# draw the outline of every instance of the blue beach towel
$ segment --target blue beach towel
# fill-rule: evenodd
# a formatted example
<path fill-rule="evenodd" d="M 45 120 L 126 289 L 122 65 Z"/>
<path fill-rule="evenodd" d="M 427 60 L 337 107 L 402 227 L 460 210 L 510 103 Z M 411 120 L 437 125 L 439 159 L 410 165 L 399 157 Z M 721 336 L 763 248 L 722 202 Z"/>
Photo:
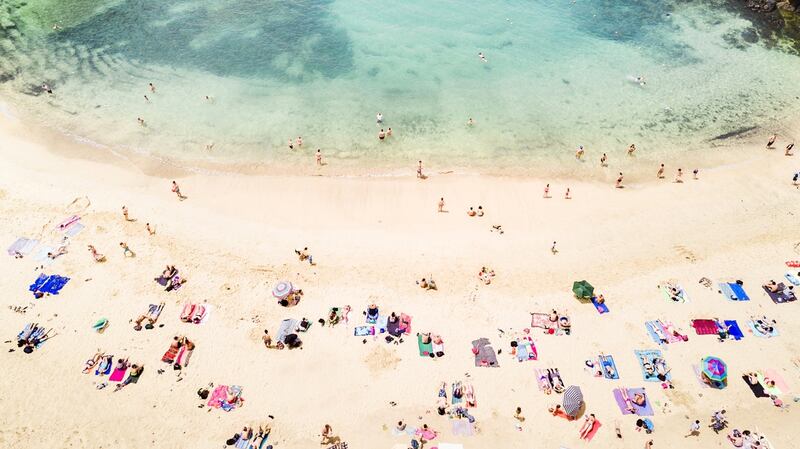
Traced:
<path fill-rule="evenodd" d="M 744 290 L 742 286 L 736 283 L 728 283 L 729 286 L 738 301 L 749 301 L 750 299 Z"/>
<path fill-rule="evenodd" d="M 773 332 L 769 334 L 766 334 L 761 332 L 756 328 L 754 323 L 752 322 L 754 321 L 748 321 L 747 323 L 750 328 L 755 336 L 765 338 L 767 338 L 779 336 L 779 332 L 777 328 L 773 328 Z"/>
<path fill-rule="evenodd" d="M 85 229 L 85 225 L 81 223 L 76 223 L 69 227 L 68 227 L 64 234 L 69 237 L 74 237 L 80 233 L 81 231 Z"/>
<path fill-rule="evenodd" d="M 796 286 L 800 286 L 800 279 L 796 276 L 789 272 L 786 272 L 784 276 L 790 283 Z"/>
<path fill-rule="evenodd" d="M 60 290 L 69 282 L 70 278 L 57 275 L 51 275 L 39 289 L 39 291 L 50 294 L 55 295 L 59 294 Z"/>
<path fill-rule="evenodd" d="M 605 303 L 598 303 L 596 297 L 592 297 L 591 301 L 594 306 L 600 315 L 601 314 L 608 313 L 609 309 Z"/>
<path fill-rule="evenodd" d="M 655 326 L 659 326 L 659 324 L 653 321 L 649 321 L 645 323 L 646 330 L 653 340 L 653 341 L 661 346 L 662 346 L 666 343 L 662 341 L 661 340 L 656 333 L 653 328 Z"/>
<path fill-rule="evenodd" d="M 612 379 L 616 380 L 619 379 L 619 374 L 616 365 L 612 356 L 607 355 L 605 356 L 600 356 L 599 359 L 600 362 L 603 367 L 603 376 L 607 379 Z M 606 368 L 611 368 L 611 374 L 609 374 L 609 370 Z"/>
<path fill-rule="evenodd" d="M 724 323 L 728 328 L 728 334 L 738 341 L 745 337 L 738 324 L 735 320 L 725 320 Z"/>
<path fill-rule="evenodd" d="M 655 359 L 659 358 L 663 359 L 663 353 L 659 350 L 635 350 L 634 352 L 639 363 L 643 378 L 645 381 L 654 382 L 662 382 L 658 377 L 656 371 L 651 375 L 647 373 L 644 364 L 643 359 L 651 363 L 655 371 L 655 360 Z M 665 381 L 671 381 L 671 372 L 667 372 Z"/>

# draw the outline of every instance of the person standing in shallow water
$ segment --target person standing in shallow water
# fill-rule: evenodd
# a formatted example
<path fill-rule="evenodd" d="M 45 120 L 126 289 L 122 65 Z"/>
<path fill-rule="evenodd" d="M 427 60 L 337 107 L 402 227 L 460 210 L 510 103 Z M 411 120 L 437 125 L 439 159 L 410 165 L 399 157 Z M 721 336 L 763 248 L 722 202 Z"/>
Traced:
<path fill-rule="evenodd" d="M 381 129 L 378 134 L 378 137 L 380 141 L 383 141 L 385 139 L 386 135 L 386 134 L 384 130 L 385 129 Z"/>
<path fill-rule="evenodd" d="M 665 167 L 663 163 L 662 163 L 657 173 L 657 178 L 659 179 L 663 179 L 664 177 L 664 173 Z"/>
<path fill-rule="evenodd" d="M 777 138 L 777 135 L 773 134 L 769 139 L 766 146 L 767 149 L 772 149 L 775 142 Z"/>

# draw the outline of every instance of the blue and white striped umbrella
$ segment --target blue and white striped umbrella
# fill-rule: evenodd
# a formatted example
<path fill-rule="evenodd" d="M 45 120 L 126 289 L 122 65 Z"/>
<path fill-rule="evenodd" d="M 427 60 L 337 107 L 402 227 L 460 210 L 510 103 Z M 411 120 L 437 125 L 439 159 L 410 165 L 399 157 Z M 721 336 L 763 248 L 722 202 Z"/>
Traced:
<path fill-rule="evenodd" d="M 576 416 L 580 409 L 583 404 L 583 397 L 582 392 L 579 387 L 573 385 L 573 386 L 568 387 L 564 394 L 563 401 L 563 406 L 564 412 L 571 416 Z"/>

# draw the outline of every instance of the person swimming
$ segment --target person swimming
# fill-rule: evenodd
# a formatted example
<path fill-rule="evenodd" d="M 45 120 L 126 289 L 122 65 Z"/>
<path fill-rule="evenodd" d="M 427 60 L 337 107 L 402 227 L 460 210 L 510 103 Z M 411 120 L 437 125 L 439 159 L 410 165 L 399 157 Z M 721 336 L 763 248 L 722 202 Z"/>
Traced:
<path fill-rule="evenodd" d="M 482 52 L 479 52 L 478 55 L 479 59 L 483 62 L 488 62 L 488 61 Z"/>

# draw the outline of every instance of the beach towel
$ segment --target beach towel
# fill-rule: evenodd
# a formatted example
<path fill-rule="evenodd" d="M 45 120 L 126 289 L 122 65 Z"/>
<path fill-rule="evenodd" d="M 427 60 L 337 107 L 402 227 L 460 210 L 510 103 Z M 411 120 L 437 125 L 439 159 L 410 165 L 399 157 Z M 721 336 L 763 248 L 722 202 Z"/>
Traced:
<path fill-rule="evenodd" d="M 7 251 L 10 256 L 14 256 L 18 253 L 24 256 L 29 254 L 33 249 L 39 242 L 38 240 L 25 238 L 18 238 L 8 249 Z"/>
<path fill-rule="evenodd" d="M 64 234 L 68 237 L 72 238 L 76 236 L 85 229 L 85 225 L 81 223 L 74 223 L 74 224 L 70 226 L 65 230 Z"/>
<path fill-rule="evenodd" d="M 767 398 L 770 396 L 765 391 L 764 387 L 759 380 L 756 380 L 755 383 L 750 383 L 749 376 L 743 374 L 742 378 L 751 390 L 756 398 Z"/>
<path fill-rule="evenodd" d="M 55 295 L 59 294 L 60 290 L 69 282 L 70 278 L 57 275 L 51 275 L 39 289 L 39 291 L 50 294 Z"/>
<path fill-rule="evenodd" d="M 538 352 L 535 345 L 533 341 L 529 339 L 520 339 L 516 341 L 518 342 L 516 355 L 519 362 L 533 360 L 538 360 Z"/>
<path fill-rule="evenodd" d="M 213 309 L 212 305 L 206 303 L 202 304 L 198 304 L 194 307 L 190 322 L 193 324 L 203 324 L 207 321 L 210 314 Z"/>
<path fill-rule="evenodd" d="M 659 358 L 663 360 L 663 355 L 661 351 L 657 350 L 635 350 L 634 352 L 639 363 L 643 378 L 645 381 L 654 382 L 661 382 L 655 370 L 655 360 Z M 653 366 L 654 371 L 652 375 L 648 374 L 643 362 L 643 358 Z M 668 371 L 665 376 L 667 381 L 671 381 L 671 372 Z"/>
<path fill-rule="evenodd" d="M 735 320 L 724 320 L 724 324 L 727 328 L 728 335 L 736 340 L 740 340 L 745 337 L 741 329 L 738 324 Z"/>
<path fill-rule="evenodd" d="M 128 368 L 126 366 L 122 369 L 116 369 L 114 370 L 109 378 L 109 381 L 116 382 L 121 382 L 124 378 Z"/>
<path fill-rule="evenodd" d="M 747 320 L 747 324 L 755 336 L 763 338 L 769 338 L 778 336 L 779 332 L 777 328 L 773 326 L 773 331 L 769 334 L 761 332 L 756 326 L 752 320 Z"/>
<path fill-rule="evenodd" d="M 284 319 L 281 323 L 278 331 L 276 337 L 277 341 L 283 343 L 286 336 L 292 333 L 294 333 L 297 326 L 298 321 L 294 319 Z"/>
<path fill-rule="evenodd" d="M 771 299 L 777 304 L 795 301 L 797 298 L 794 292 L 788 288 L 783 283 L 779 283 L 778 286 L 779 290 L 776 292 L 771 291 L 765 286 L 762 287 Z"/>
<path fill-rule="evenodd" d="M 426 343 L 422 342 L 423 338 L 422 334 L 418 334 L 418 341 L 419 355 L 423 357 L 429 357 L 433 354 L 432 349 L 432 342 Z"/>
<path fill-rule="evenodd" d="M 178 349 L 171 345 L 162 357 L 162 362 L 170 364 L 174 364 L 178 351 Z"/>
<path fill-rule="evenodd" d="M 732 301 L 736 301 L 737 299 L 735 294 L 731 288 L 729 283 L 719 283 L 718 286 L 722 295 L 727 299 Z"/>
<path fill-rule="evenodd" d="M 604 356 L 600 356 L 599 360 L 603 368 L 603 376 L 607 379 L 619 379 L 619 375 L 613 357 L 609 355 Z"/>
<path fill-rule="evenodd" d="M 370 336 L 375 335 L 375 326 L 356 326 L 354 329 L 354 336 Z"/>
<path fill-rule="evenodd" d="M 474 387 L 470 383 L 464 384 L 464 397 L 466 404 L 466 408 L 472 408 L 477 407 L 477 404 L 474 391 Z"/>
<path fill-rule="evenodd" d="M 784 276 L 787 280 L 787 281 L 796 286 L 800 286 L 800 278 L 799 278 L 790 272 L 786 272 Z"/>
<path fill-rule="evenodd" d="M 549 320 L 549 315 L 544 313 L 531 313 L 531 327 L 536 328 L 549 329 L 557 325 L 553 323 Z"/>
<path fill-rule="evenodd" d="M 688 296 L 684 289 L 678 284 L 672 284 L 666 283 L 661 286 L 662 296 L 668 301 L 673 303 L 677 302 L 682 303 L 688 302 Z M 670 289 L 670 285 L 677 290 L 677 294 L 674 295 L 675 299 L 673 299 L 673 295 Z"/>
<path fill-rule="evenodd" d="M 99 362 L 97 367 L 95 371 L 95 375 L 99 375 L 103 376 L 108 375 L 111 371 L 113 367 L 113 359 L 114 361 L 113 355 L 107 355 Z"/>
<path fill-rule="evenodd" d="M 444 346 L 443 342 L 438 344 L 437 343 L 433 343 L 432 347 L 432 351 L 435 356 L 440 357 L 444 356 Z"/>
<path fill-rule="evenodd" d="M 52 246 L 44 245 L 40 246 L 38 250 L 33 257 L 35 261 L 41 265 L 48 266 L 52 265 L 55 261 L 55 259 L 49 257 L 48 254 L 56 252 Z"/>
<path fill-rule="evenodd" d="M 398 318 L 396 321 L 392 322 L 388 322 L 386 328 L 386 332 L 395 337 L 398 337 L 403 334 L 403 332 L 399 327 L 400 323 Z"/>
<path fill-rule="evenodd" d="M 475 367 L 499 367 L 495 350 L 491 346 L 488 339 L 482 338 L 472 342 L 473 348 L 473 353 L 475 357 Z"/>
<path fill-rule="evenodd" d="M 76 223 L 80 220 L 80 217 L 76 215 L 72 215 L 72 216 L 66 218 L 56 227 L 60 230 L 64 230 L 68 228 Z"/>
<path fill-rule="evenodd" d="M 750 299 L 746 293 L 741 285 L 737 283 L 729 283 L 730 290 L 732 291 L 737 301 L 749 301 Z"/>
<path fill-rule="evenodd" d="M 401 313 L 398 328 L 401 331 L 406 334 L 410 334 L 411 328 L 412 317 L 404 313 Z"/>
<path fill-rule="evenodd" d="M 764 373 L 764 377 L 770 379 L 775 382 L 775 387 L 768 387 L 767 388 L 765 384 L 765 389 L 768 393 L 778 395 L 783 394 L 787 394 L 791 392 L 790 388 L 786 382 L 783 378 L 778 372 L 773 369 L 769 369 Z"/>
<path fill-rule="evenodd" d="M 710 319 L 697 319 L 692 321 L 691 325 L 695 330 L 698 335 L 717 335 L 718 331 L 717 325 L 715 321 Z"/>
<path fill-rule="evenodd" d="M 225 385 L 218 385 L 213 391 L 209 398 L 209 400 L 207 403 L 208 406 L 214 408 L 220 408 L 223 402 L 227 397 L 227 391 L 228 387 Z"/>
<path fill-rule="evenodd" d="M 591 301 L 595 308 L 598 312 L 600 314 L 609 313 L 609 309 L 604 301 L 602 304 L 597 302 L 597 298 L 596 297 L 592 297 Z"/>
<path fill-rule="evenodd" d="M 645 394 L 645 404 L 643 407 L 631 402 L 635 414 L 639 416 L 653 416 L 654 414 L 651 404 L 651 398 L 646 393 L 644 388 L 631 388 L 627 389 L 627 395 L 632 401 L 634 396 L 638 393 Z M 626 402 L 623 398 L 622 390 L 618 388 L 613 390 L 613 394 L 618 406 L 623 414 L 624 415 L 633 414 L 627 409 Z"/>
<path fill-rule="evenodd" d="M 546 369 L 536 369 L 535 372 L 537 379 L 537 386 L 539 390 L 543 392 L 547 389 L 552 390 L 552 385 L 550 382 L 548 374 Z"/>
<path fill-rule="evenodd" d="M 599 420 L 595 419 L 595 421 L 591 430 L 589 431 L 584 439 L 588 442 L 591 442 L 594 437 L 598 431 L 602 424 Z"/>
<path fill-rule="evenodd" d="M 655 323 L 660 327 L 663 333 L 666 337 L 668 343 L 675 343 L 679 342 L 688 341 L 688 337 L 684 335 L 679 334 L 674 328 L 674 324 L 670 322 L 663 322 L 658 319 Z"/>
<path fill-rule="evenodd" d="M 656 328 L 657 329 L 662 332 L 663 332 L 662 328 L 657 322 L 653 321 L 649 321 L 644 324 L 648 333 L 655 343 L 662 345 L 666 344 L 669 340 L 666 340 L 666 335 L 664 335 L 665 339 L 663 341 L 656 332 Z"/>
<path fill-rule="evenodd" d="M 694 374 L 696 379 L 703 388 L 711 388 L 705 381 L 702 375 L 699 364 L 693 364 L 692 366 Z"/>
<path fill-rule="evenodd" d="M 473 424 L 467 419 L 453 419 L 452 422 L 452 431 L 453 435 L 460 436 L 472 436 L 474 432 L 473 431 Z"/>

